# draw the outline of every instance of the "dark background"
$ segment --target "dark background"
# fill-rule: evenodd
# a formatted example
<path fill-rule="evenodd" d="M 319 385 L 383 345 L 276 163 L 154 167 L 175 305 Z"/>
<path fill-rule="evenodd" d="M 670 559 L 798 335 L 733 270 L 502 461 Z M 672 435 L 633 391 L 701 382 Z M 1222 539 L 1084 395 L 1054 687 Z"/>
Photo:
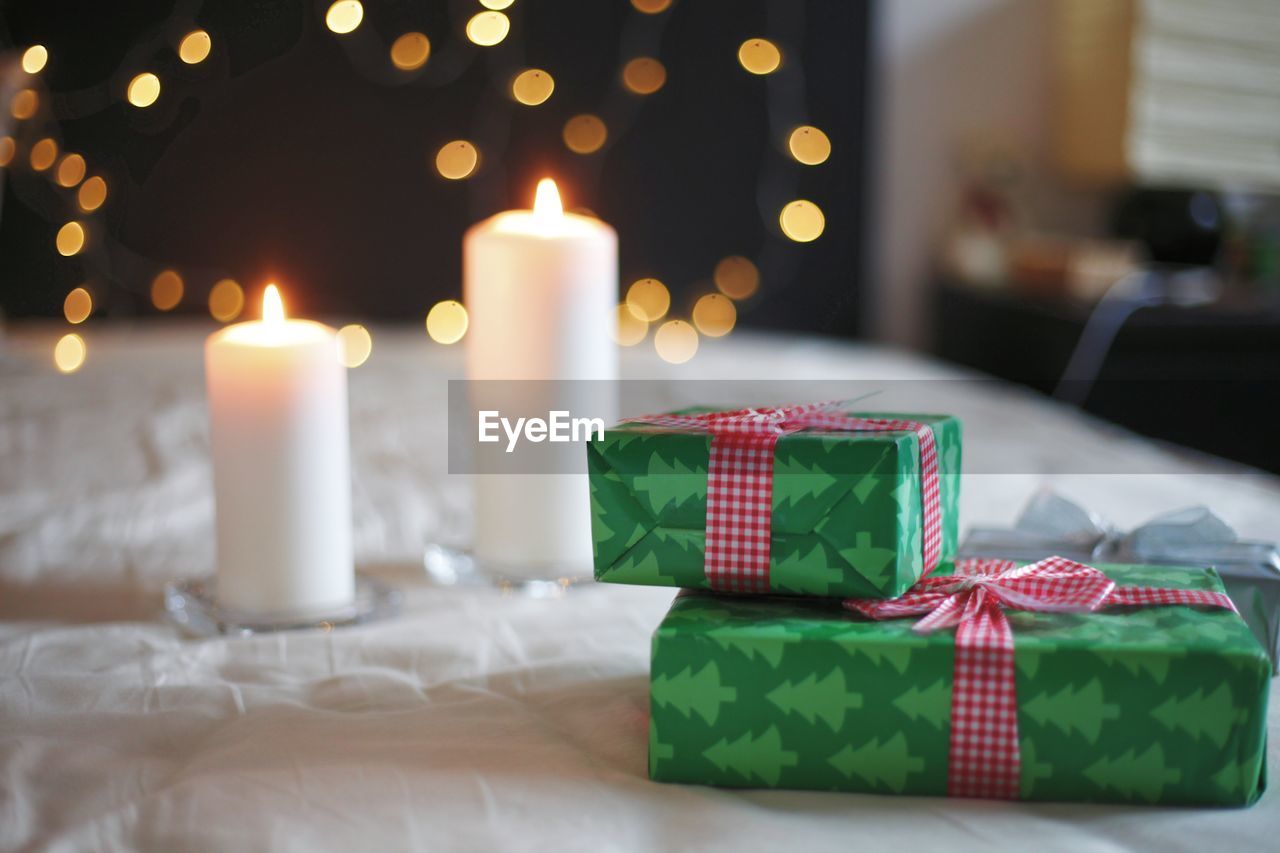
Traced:
<path fill-rule="evenodd" d="M 478 48 L 464 38 L 465 22 L 482 8 L 473 0 L 366 2 L 363 25 L 349 36 L 335 36 L 322 23 L 329 0 L 264 0 L 234 3 L 132 1 L 128 3 L 5 2 L 0 17 L 0 40 L 5 46 L 47 45 L 41 117 L 24 123 L 0 214 L 0 306 L 10 316 L 58 316 L 67 290 L 90 281 L 100 312 L 115 316 L 154 313 L 146 294 L 156 272 L 172 266 L 187 282 L 181 312 L 204 313 L 207 290 L 221 276 L 237 278 L 251 293 L 271 278 L 286 283 L 292 310 L 302 313 L 420 321 L 434 301 L 460 294 L 460 239 L 467 225 L 503 208 L 529 206 L 537 177 L 555 175 L 569 207 L 587 207 L 619 229 L 623 286 L 642 275 L 660 278 L 673 290 L 673 313 L 686 314 L 721 257 L 737 253 L 754 259 L 762 272 L 761 292 L 741 309 L 743 324 L 850 334 L 860 331 L 859 282 L 864 266 L 863 212 L 869 15 L 867 4 L 850 0 L 680 0 L 660 16 L 641 15 L 625 0 L 518 0 L 509 10 L 512 33 L 496 48 Z M 111 187 L 105 207 L 88 219 L 94 239 L 84 254 L 62 259 L 52 245 L 58 225 L 76 216 L 73 194 L 26 167 L 24 153 L 42 135 L 54 135 L 63 150 L 80 152 Z M 780 234 L 776 214 L 794 197 L 816 201 L 827 217 L 825 234 L 812 244 L 795 244 Z M 567 151 L 560 137 L 564 121 L 582 111 L 601 115 L 610 130 L 606 148 L 585 158 Z M 470 180 L 447 182 L 433 168 L 436 149 L 458 137 L 472 140 L 482 152 L 482 167 Z M 815 124 L 830 135 L 834 154 L 818 168 L 798 165 L 785 152 L 786 133 L 802 122 Z M 667 66 L 667 85 L 649 97 L 632 96 L 619 82 L 622 64 L 637 55 L 654 55 Z M 746 73 L 737 62 L 737 45 L 754 35 L 772 39 L 783 50 L 784 66 L 766 78 Z M 509 98 L 509 79 L 526 66 L 550 70 L 557 88 L 544 105 L 526 108 Z M 397 72 L 387 57 L 391 41 L 410 29 L 428 34 L 432 57 L 418 73 Z M 159 73 L 164 88 L 155 106 L 137 110 L 123 100 L 127 81 L 143 69 Z M 211 32 L 214 52 L 200 65 L 184 66 L 173 51 L 182 36 L 196 25 Z"/>

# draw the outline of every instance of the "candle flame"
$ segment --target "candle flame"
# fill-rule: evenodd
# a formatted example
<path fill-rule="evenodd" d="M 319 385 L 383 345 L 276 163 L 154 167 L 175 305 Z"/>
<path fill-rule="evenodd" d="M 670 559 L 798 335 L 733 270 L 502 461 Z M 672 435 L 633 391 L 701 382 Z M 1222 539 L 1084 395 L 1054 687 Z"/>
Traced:
<path fill-rule="evenodd" d="M 285 317 L 283 303 L 277 286 L 273 283 L 267 286 L 263 294 L 262 320 L 265 324 L 276 326 L 281 325 L 284 321 Z"/>
<path fill-rule="evenodd" d="M 534 217 L 541 223 L 548 223 L 559 221 L 563 216 L 563 206 L 555 181 L 550 178 L 542 178 L 537 185 L 533 209 Z"/>

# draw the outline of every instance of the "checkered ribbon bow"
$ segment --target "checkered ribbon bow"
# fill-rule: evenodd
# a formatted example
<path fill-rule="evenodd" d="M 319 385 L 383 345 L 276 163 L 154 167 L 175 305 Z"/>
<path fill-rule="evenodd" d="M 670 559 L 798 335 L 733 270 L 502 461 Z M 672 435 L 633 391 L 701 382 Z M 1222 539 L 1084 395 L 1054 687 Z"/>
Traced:
<path fill-rule="evenodd" d="M 712 437 L 709 462 L 704 570 L 711 589 L 743 593 L 769 593 L 769 574 L 774 451 L 777 440 L 786 435 L 805 430 L 840 432 L 900 431 L 915 432 L 919 437 L 923 524 L 922 558 L 926 574 L 938 565 L 941 540 L 941 517 L 937 451 L 931 427 L 916 421 L 857 417 L 839 413 L 840 401 L 816 404 L 746 409 L 687 415 L 659 415 L 627 419 L 632 422 L 710 433 Z"/>
<path fill-rule="evenodd" d="M 1020 786 L 1020 763 L 1013 631 L 1004 613 L 1007 609 L 1052 612 L 1087 612 L 1110 606 L 1198 605 L 1236 610 L 1226 594 L 1211 591 L 1156 588 L 1119 588 L 1098 569 L 1059 557 L 1052 557 L 1023 567 L 1010 560 L 976 559 L 957 561 L 954 576 L 924 578 L 898 599 L 847 599 L 843 606 L 876 620 L 926 614 L 913 628 L 922 634 L 954 626 L 956 630 L 951 709 L 948 787 L 949 796 L 1017 799 Z"/>

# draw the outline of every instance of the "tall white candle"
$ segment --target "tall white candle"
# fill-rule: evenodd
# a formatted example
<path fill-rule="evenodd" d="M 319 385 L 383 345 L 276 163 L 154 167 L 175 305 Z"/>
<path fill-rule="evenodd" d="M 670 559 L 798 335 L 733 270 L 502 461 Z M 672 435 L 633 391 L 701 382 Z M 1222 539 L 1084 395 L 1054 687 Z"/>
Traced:
<path fill-rule="evenodd" d="M 598 219 L 564 212 L 555 182 L 544 178 L 538 185 L 533 210 L 505 211 L 471 227 L 464 238 L 464 297 L 468 313 L 467 355 L 468 377 L 473 380 L 616 380 L 618 355 L 612 332 L 618 298 L 616 232 Z M 475 477 L 475 554 L 482 562 L 504 566 L 504 574 L 516 575 L 523 566 L 530 576 L 552 572 L 558 575 L 584 571 L 590 564 L 592 554 L 588 489 L 585 474 L 483 474 Z M 589 414 L 609 419 L 613 413 L 596 410 Z"/>
<path fill-rule="evenodd" d="M 216 508 L 217 548 L 217 594 L 221 604 L 251 613 L 320 614 L 352 603 L 354 592 L 346 375 L 334 330 L 315 322 L 285 318 L 278 290 L 271 284 L 264 295 L 262 321 L 237 323 L 212 334 L 206 342 L 206 370 Z"/>

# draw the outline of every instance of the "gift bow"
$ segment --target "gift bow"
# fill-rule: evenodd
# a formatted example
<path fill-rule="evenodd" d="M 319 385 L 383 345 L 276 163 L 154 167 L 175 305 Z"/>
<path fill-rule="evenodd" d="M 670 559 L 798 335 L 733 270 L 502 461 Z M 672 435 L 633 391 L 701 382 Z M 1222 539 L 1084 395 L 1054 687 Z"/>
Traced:
<path fill-rule="evenodd" d="M 1027 565 L 1000 559 L 957 560 L 954 576 L 924 578 L 897 600 L 847 599 L 843 606 L 878 621 L 925 614 L 912 629 L 923 634 L 954 626 L 956 630 L 950 725 L 948 795 L 953 796 L 1017 799 L 1020 791 L 1020 760 L 1013 632 L 1004 611 L 1091 612 L 1107 606 L 1198 605 L 1236 610 L 1228 596 L 1220 592 L 1159 588 L 1120 588 L 1097 569 L 1057 556 Z"/>
<path fill-rule="evenodd" d="M 900 431 L 915 432 L 919 439 L 923 526 L 922 555 L 925 574 L 937 567 L 941 546 L 941 517 L 938 460 L 933 432 L 930 425 L 917 421 L 849 416 L 835 410 L 843 404 L 842 400 L 816 404 L 753 408 L 687 415 L 673 414 L 638 417 L 626 421 L 708 433 L 712 436 L 709 460 L 704 570 L 711 589 L 758 594 L 770 592 L 769 574 L 774 448 L 780 437 L 804 430 L 859 432 Z"/>

